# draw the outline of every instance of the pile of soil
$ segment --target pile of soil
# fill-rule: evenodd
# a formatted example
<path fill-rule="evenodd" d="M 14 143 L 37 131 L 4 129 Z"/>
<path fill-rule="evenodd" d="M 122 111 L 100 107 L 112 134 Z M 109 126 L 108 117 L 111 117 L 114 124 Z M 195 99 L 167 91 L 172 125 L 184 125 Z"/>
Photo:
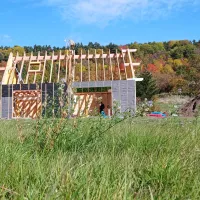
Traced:
<path fill-rule="evenodd" d="M 195 115 L 198 111 L 198 110 L 200 107 L 200 94 L 198 95 L 183 106 L 180 110 L 180 114 L 185 117 L 191 117 L 195 116 Z"/>

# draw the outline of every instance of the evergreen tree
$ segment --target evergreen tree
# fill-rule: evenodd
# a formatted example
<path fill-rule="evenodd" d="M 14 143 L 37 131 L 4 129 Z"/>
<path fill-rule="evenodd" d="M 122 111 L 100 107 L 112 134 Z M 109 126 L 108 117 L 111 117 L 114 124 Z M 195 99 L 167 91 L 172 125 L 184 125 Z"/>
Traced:
<path fill-rule="evenodd" d="M 158 94 L 158 89 L 156 83 L 156 82 L 153 78 L 151 73 L 147 71 L 145 71 L 139 75 L 141 76 L 139 77 L 144 78 L 144 80 L 140 82 L 137 82 L 136 89 L 136 93 L 138 98 L 139 96 L 143 101 L 146 97 L 149 101 L 153 96 L 153 95 Z"/>

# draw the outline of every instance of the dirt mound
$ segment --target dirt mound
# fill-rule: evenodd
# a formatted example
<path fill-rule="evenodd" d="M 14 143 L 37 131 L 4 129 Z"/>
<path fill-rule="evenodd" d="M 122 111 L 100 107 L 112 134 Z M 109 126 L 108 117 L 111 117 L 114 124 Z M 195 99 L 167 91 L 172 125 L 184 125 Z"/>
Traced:
<path fill-rule="evenodd" d="M 192 117 L 197 113 L 200 106 L 200 94 L 194 98 L 184 105 L 180 110 L 180 114 L 185 117 Z"/>

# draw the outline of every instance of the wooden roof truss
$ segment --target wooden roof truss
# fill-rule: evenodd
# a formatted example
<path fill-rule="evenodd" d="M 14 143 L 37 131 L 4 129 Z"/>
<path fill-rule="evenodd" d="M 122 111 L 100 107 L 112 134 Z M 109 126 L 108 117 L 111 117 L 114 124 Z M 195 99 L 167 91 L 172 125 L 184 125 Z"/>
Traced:
<path fill-rule="evenodd" d="M 125 49 L 120 52 L 119 53 L 117 49 L 114 54 L 109 51 L 107 54 L 102 51 L 96 50 L 92 53 L 88 50 L 86 54 L 83 54 L 81 49 L 80 55 L 76 55 L 74 50 L 68 51 L 64 54 L 60 51 L 57 55 L 53 52 L 51 55 L 47 55 L 47 52 L 42 56 L 39 51 L 35 56 L 32 52 L 30 56 L 25 54 L 21 57 L 17 52 L 17 56 L 13 56 L 13 53 L 10 53 L 9 59 L 3 75 L 2 84 L 17 84 L 22 83 L 26 84 L 37 83 L 57 83 L 64 80 L 67 84 L 71 78 L 72 82 L 96 81 L 117 80 L 126 80 L 131 78 L 135 78 L 135 67 L 141 64 L 133 62 L 131 54 L 137 51 L 136 49 Z"/>

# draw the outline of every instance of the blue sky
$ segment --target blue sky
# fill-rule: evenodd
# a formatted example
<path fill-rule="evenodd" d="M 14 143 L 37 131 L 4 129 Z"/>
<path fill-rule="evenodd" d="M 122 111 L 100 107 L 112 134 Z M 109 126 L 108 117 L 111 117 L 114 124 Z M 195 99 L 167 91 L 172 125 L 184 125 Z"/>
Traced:
<path fill-rule="evenodd" d="M 127 44 L 135 41 L 140 43 L 157 41 L 180 40 L 185 39 L 194 40 L 200 40 L 200 0 L 1 0 L 0 7 L 0 45 L 9 46 L 18 45 L 25 46 L 37 44 L 40 45 L 65 46 L 64 39 L 72 39 L 76 42 L 81 42 L 88 45 L 88 42 L 98 42 L 103 45 L 112 42 L 116 44 Z"/>

